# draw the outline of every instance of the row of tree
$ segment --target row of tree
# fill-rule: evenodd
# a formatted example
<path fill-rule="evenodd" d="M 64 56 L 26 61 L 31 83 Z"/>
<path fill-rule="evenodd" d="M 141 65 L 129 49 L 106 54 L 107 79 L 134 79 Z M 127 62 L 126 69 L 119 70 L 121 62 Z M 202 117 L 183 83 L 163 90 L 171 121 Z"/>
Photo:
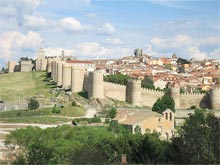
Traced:
<path fill-rule="evenodd" d="M 12 144 L 19 145 L 23 155 L 19 155 L 14 163 L 21 164 L 72 164 L 97 163 L 102 164 L 107 163 L 116 164 L 120 163 L 122 154 L 126 154 L 128 163 L 140 164 L 163 163 L 200 163 L 213 163 L 217 164 L 220 163 L 220 151 L 219 146 L 220 132 L 220 120 L 212 114 L 204 112 L 201 110 L 196 110 L 186 121 L 183 126 L 179 129 L 178 134 L 169 141 L 161 141 L 157 133 L 149 134 L 132 134 L 126 129 L 124 127 L 113 122 L 108 127 L 104 126 L 96 127 L 73 127 L 65 125 L 54 128 L 48 128 L 44 130 L 39 128 L 29 127 L 25 129 L 18 129 L 7 136 L 6 143 L 9 147 Z"/>

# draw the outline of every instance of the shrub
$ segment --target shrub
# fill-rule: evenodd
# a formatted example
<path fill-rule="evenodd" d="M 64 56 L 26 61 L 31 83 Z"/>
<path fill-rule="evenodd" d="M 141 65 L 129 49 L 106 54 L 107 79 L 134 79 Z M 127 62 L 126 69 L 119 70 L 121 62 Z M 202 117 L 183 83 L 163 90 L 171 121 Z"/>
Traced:
<path fill-rule="evenodd" d="M 90 124 L 91 123 L 101 123 L 101 119 L 97 117 L 93 117 L 95 118 L 80 118 L 72 120 L 72 124 L 74 125 L 78 125 L 78 123 L 81 123 L 86 122 Z"/>
<path fill-rule="evenodd" d="M 15 115 L 20 116 L 21 114 L 21 112 L 17 112 L 17 114 Z"/>
<path fill-rule="evenodd" d="M 39 108 L 39 102 L 36 100 L 32 98 L 31 98 L 28 103 L 28 109 L 32 110 L 35 109 Z"/>
<path fill-rule="evenodd" d="M 115 118 L 115 117 L 117 113 L 117 111 L 115 107 L 112 107 L 108 115 L 108 117 L 112 118 L 111 119 Z"/>
<path fill-rule="evenodd" d="M 61 110 L 56 108 L 55 106 L 52 110 L 52 113 L 60 114 L 61 112 Z"/>
<path fill-rule="evenodd" d="M 192 109 L 196 109 L 196 107 L 197 106 L 193 105 L 189 108 Z"/>
<path fill-rule="evenodd" d="M 73 106 L 77 106 L 76 102 L 74 101 L 72 101 L 71 105 Z"/>

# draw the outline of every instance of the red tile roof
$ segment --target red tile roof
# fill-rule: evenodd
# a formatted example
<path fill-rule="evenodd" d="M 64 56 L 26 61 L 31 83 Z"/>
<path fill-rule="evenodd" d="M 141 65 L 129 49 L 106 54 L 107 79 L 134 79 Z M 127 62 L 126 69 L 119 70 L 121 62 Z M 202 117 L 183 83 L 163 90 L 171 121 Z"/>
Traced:
<path fill-rule="evenodd" d="M 93 62 L 88 60 L 68 60 L 65 62 L 70 63 L 78 63 L 89 64 L 93 64 Z"/>

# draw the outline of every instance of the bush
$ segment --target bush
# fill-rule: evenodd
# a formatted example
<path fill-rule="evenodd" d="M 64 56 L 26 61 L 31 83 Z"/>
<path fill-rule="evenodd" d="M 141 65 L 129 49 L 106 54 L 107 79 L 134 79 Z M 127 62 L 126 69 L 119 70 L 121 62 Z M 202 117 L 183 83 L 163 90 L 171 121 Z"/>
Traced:
<path fill-rule="evenodd" d="M 193 105 L 189 108 L 192 109 L 196 109 L 196 107 L 197 106 Z"/>
<path fill-rule="evenodd" d="M 164 95 L 161 99 L 159 98 L 154 104 L 152 108 L 152 112 L 153 111 L 160 113 L 161 113 L 167 109 L 171 109 L 174 113 L 175 111 L 175 103 L 172 97 L 168 96 L 169 95 Z"/>
<path fill-rule="evenodd" d="M 76 102 L 74 101 L 72 101 L 71 105 L 73 106 L 77 106 Z"/>
<path fill-rule="evenodd" d="M 39 102 L 36 100 L 32 98 L 31 98 L 28 103 L 28 109 L 32 110 L 35 109 L 39 108 Z"/>
<path fill-rule="evenodd" d="M 55 106 L 52 110 L 52 113 L 60 114 L 61 112 L 61 110 L 56 108 Z"/>
<path fill-rule="evenodd" d="M 112 118 L 111 119 L 115 118 L 115 117 L 117 113 L 117 111 L 115 107 L 112 107 L 108 115 L 108 117 Z"/>
<path fill-rule="evenodd" d="M 74 125 L 78 125 L 78 123 L 83 122 L 87 122 L 88 124 L 93 123 L 101 123 L 101 119 L 97 117 L 93 117 L 95 118 L 80 118 L 72 120 L 72 124 Z"/>

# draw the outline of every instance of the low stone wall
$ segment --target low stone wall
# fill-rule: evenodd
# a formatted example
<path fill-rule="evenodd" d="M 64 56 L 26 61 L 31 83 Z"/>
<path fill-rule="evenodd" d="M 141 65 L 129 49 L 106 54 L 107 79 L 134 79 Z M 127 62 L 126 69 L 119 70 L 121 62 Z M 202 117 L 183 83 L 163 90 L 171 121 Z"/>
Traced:
<path fill-rule="evenodd" d="M 21 110 L 28 109 L 28 104 L 26 103 L 0 103 L 0 111 L 16 110 L 20 110 L 23 109 Z"/>

